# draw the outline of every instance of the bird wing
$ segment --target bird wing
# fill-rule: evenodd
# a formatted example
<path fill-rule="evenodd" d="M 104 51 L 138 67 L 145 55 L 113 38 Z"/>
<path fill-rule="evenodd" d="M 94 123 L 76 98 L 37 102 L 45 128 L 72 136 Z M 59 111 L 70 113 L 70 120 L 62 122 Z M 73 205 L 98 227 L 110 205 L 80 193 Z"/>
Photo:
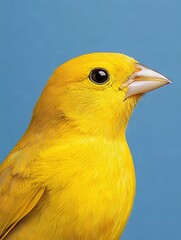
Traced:
<path fill-rule="evenodd" d="M 0 240 L 4 239 L 7 234 L 12 230 L 19 221 L 33 209 L 40 199 L 44 191 L 44 188 L 32 181 L 31 175 L 26 174 L 26 169 L 21 168 L 21 172 L 15 171 L 15 167 L 12 165 L 17 165 L 17 161 L 7 165 L 5 160 L 5 164 L 0 166 Z M 5 167 L 4 169 L 4 165 L 6 165 Z"/>

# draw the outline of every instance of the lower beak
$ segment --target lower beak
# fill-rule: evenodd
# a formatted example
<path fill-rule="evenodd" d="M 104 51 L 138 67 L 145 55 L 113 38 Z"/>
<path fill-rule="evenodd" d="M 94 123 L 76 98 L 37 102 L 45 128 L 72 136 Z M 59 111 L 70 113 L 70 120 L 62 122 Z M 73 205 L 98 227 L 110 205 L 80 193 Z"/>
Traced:
<path fill-rule="evenodd" d="M 167 78 L 159 73 L 141 64 L 137 63 L 136 65 L 136 69 L 135 73 L 130 76 L 127 82 L 124 83 L 121 87 L 122 90 L 125 87 L 127 87 L 127 91 L 125 95 L 125 99 L 132 96 L 145 93 L 153 90 L 163 86 L 172 82 Z"/>

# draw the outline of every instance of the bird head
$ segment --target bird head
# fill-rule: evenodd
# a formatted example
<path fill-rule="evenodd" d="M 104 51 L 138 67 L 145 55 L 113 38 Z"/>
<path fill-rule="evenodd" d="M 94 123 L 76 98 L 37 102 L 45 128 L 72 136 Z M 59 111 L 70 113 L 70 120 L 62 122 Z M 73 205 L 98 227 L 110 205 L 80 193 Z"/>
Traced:
<path fill-rule="evenodd" d="M 33 119 L 40 128 L 48 124 L 50 128 L 60 128 L 60 126 L 68 127 L 73 131 L 78 131 L 84 134 L 114 136 L 124 133 L 129 119 L 133 110 L 141 96 L 147 92 L 171 82 L 166 77 L 140 64 L 134 59 L 125 55 L 117 53 L 91 53 L 73 59 L 65 63 L 56 69 L 46 86 L 34 110 Z"/>

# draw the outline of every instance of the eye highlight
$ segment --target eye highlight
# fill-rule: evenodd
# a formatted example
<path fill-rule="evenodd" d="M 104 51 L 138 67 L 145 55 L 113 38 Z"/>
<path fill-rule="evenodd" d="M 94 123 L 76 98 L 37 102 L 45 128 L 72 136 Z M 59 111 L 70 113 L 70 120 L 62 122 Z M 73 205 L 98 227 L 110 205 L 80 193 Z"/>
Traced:
<path fill-rule="evenodd" d="M 102 84 L 106 83 L 109 79 L 109 75 L 107 71 L 105 69 L 101 68 L 96 68 L 91 71 L 89 76 L 90 80 L 97 84 Z"/>

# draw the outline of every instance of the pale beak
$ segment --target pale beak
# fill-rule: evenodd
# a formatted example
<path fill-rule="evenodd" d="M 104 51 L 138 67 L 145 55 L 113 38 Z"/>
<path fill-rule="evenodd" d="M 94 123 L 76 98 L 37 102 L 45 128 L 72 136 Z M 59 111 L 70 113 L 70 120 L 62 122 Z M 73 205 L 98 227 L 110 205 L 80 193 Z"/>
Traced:
<path fill-rule="evenodd" d="M 122 90 L 125 87 L 127 87 L 127 91 L 125 95 L 125 99 L 134 95 L 143 94 L 163 86 L 172 82 L 167 78 L 159 73 L 141 64 L 137 63 L 136 66 L 136 72 L 132 74 L 129 78 L 127 82 L 124 83 L 121 87 Z"/>

